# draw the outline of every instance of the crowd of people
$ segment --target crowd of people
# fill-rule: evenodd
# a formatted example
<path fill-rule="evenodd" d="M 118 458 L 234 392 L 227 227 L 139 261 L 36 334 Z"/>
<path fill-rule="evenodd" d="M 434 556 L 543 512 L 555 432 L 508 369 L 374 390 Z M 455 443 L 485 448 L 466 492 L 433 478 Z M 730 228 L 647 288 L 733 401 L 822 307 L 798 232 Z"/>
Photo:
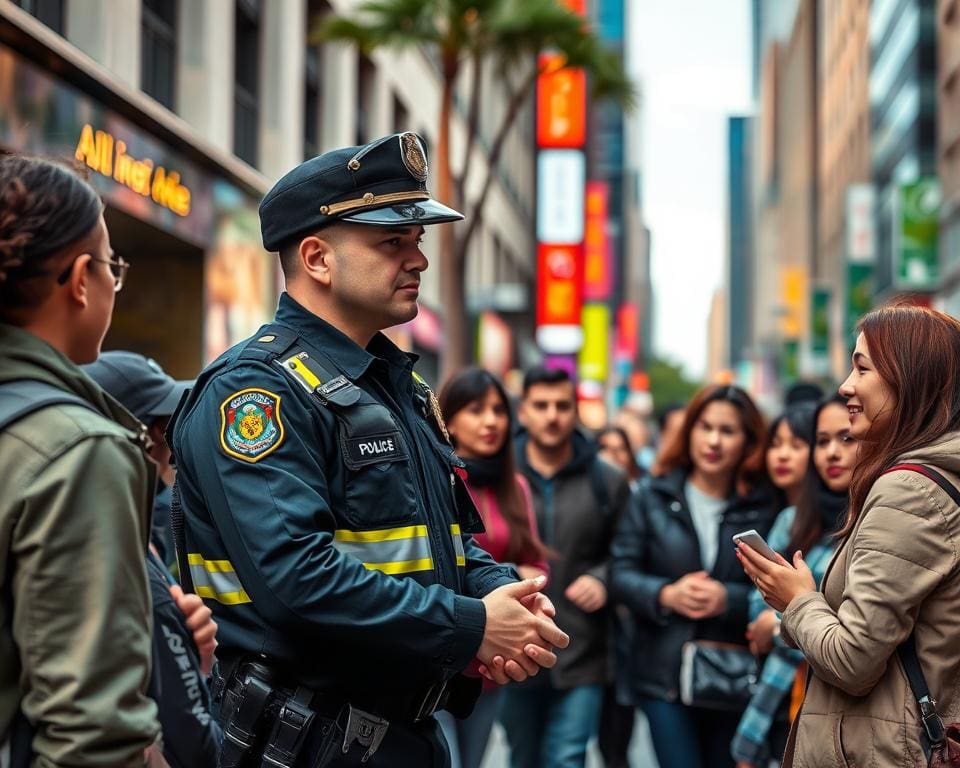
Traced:
<path fill-rule="evenodd" d="M 332 234 L 284 240 L 290 201 L 264 220 L 265 242 L 277 240 L 288 283 L 275 324 L 191 382 L 174 381 L 153 361 L 131 352 L 99 350 L 128 267 L 111 249 L 99 198 L 85 181 L 58 163 L 15 155 L 0 157 L 0 740 L 10 766 L 243 766 L 262 765 L 427 765 L 480 768 L 495 722 L 503 725 L 513 768 L 581 768 L 595 738 L 607 768 L 627 767 L 635 713 L 645 716 L 659 768 L 888 765 L 960 765 L 960 552 L 960 322 L 935 310 L 902 305 L 875 310 L 862 319 L 850 375 L 835 394 L 799 387 L 769 424 L 747 391 L 732 385 L 705 385 L 686 403 L 665 405 L 655 418 L 626 410 L 595 434 L 578 424 L 576 383 L 564 369 L 530 368 L 515 399 L 495 375 L 476 367 L 459 372 L 434 394 L 412 371 L 410 360 L 375 333 L 389 318 L 335 325 L 338 289 L 356 306 L 367 288 L 336 273 L 342 264 L 324 251 L 383 227 L 402 230 L 383 246 L 416 263 L 421 226 L 456 214 L 442 207 L 417 213 L 418 231 L 393 220 L 356 221 Z M 422 185 L 417 152 L 407 133 L 398 137 L 408 175 Z M 307 327 L 326 339 L 326 360 L 287 329 Z M 443 496 L 439 523 L 418 504 Z M 309 176 L 276 193 L 308 194 Z M 392 276 L 408 306 L 416 292 Z M 404 470 L 418 461 L 426 468 L 415 482 Z M 328 436 L 321 445 L 307 439 L 308 427 Z M 377 144 L 364 152 L 368 167 L 377 164 Z"/>

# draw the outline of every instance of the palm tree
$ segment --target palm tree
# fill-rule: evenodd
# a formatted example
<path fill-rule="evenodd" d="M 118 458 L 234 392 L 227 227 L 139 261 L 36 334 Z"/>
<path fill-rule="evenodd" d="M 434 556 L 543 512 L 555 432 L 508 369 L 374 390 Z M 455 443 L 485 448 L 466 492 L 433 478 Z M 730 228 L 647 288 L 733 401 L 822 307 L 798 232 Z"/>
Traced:
<path fill-rule="evenodd" d="M 442 362 L 442 378 L 446 378 L 468 362 L 470 342 L 465 306 L 466 256 L 470 242 L 478 230 L 485 205 L 507 137 L 522 108 L 532 94 L 540 71 L 539 52 L 550 50 L 563 55 L 567 66 L 583 68 L 588 74 L 594 99 L 612 98 L 628 108 L 634 104 L 635 92 L 617 55 L 607 50 L 581 17 L 560 4 L 557 0 L 366 0 L 358 6 L 356 17 L 331 15 L 322 21 L 314 35 L 319 39 L 353 42 L 363 53 L 379 47 L 402 48 L 421 46 L 437 56 L 442 86 L 436 153 L 437 199 L 467 213 L 464 224 L 440 227 L 440 251 L 444 256 L 441 285 L 446 341 Z M 506 109 L 489 145 L 487 171 L 475 199 L 466 200 L 467 181 L 472 168 L 469 160 L 479 133 L 484 62 L 497 67 L 498 81 L 507 91 Z M 469 69 L 466 123 L 467 134 L 459 174 L 452 172 L 450 135 L 455 90 L 465 70 Z"/>

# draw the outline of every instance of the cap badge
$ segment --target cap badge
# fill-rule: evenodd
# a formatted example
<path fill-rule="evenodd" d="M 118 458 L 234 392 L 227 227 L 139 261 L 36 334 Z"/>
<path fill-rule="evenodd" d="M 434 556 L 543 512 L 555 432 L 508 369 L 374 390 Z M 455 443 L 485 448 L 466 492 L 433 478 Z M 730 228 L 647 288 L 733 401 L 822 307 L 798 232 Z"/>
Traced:
<path fill-rule="evenodd" d="M 428 166 L 425 153 L 422 145 L 416 134 L 409 132 L 400 135 L 402 161 L 409 172 L 418 182 L 426 182 L 428 174 Z"/>

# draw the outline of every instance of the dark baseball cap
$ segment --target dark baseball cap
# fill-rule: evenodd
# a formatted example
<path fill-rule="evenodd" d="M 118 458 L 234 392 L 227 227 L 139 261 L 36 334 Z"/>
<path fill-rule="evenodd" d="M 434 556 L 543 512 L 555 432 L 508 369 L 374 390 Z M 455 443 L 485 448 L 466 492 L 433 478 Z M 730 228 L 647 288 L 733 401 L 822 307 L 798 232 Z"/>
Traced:
<path fill-rule="evenodd" d="M 264 197 L 259 208 L 263 244 L 267 251 L 278 251 L 285 245 L 338 220 L 378 226 L 408 226 L 444 223 L 464 219 L 462 214 L 432 199 L 426 187 L 428 168 L 426 151 L 419 136 L 411 131 L 384 137 L 366 145 L 332 150 L 302 163 L 282 177 Z"/>
<path fill-rule="evenodd" d="M 82 366 L 83 370 L 100 386 L 136 416 L 140 421 L 148 424 L 155 419 L 173 415 L 183 393 L 192 387 L 193 381 L 176 380 L 169 376 L 156 361 L 139 354 L 127 351 L 107 351 L 102 353 L 96 362 Z"/>

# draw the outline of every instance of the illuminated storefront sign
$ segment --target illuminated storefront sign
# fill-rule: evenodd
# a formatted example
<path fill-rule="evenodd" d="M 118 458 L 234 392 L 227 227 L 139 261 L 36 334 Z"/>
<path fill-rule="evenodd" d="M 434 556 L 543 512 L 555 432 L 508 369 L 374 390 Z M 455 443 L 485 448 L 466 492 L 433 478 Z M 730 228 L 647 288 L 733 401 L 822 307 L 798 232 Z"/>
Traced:
<path fill-rule="evenodd" d="M 156 203 L 183 217 L 190 213 L 191 191 L 180 182 L 180 174 L 176 171 L 169 171 L 149 158 L 138 159 L 127 153 L 127 143 L 106 131 L 96 130 L 88 123 L 83 126 L 75 151 L 76 158 L 87 165 L 91 170 L 113 179 L 143 197 L 149 197 Z"/>
<path fill-rule="evenodd" d="M 541 54 L 540 67 L 543 74 L 539 76 L 537 86 L 537 144 L 543 148 L 578 148 L 583 146 L 586 138 L 586 77 L 583 69 L 564 67 L 565 58 L 559 54 Z"/>
<path fill-rule="evenodd" d="M 612 286 L 611 271 L 612 257 L 611 244 L 607 229 L 608 223 L 608 200 L 609 190 L 606 182 L 587 182 L 585 200 L 584 251 L 584 298 L 588 301 L 604 301 L 609 298 Z"/>

